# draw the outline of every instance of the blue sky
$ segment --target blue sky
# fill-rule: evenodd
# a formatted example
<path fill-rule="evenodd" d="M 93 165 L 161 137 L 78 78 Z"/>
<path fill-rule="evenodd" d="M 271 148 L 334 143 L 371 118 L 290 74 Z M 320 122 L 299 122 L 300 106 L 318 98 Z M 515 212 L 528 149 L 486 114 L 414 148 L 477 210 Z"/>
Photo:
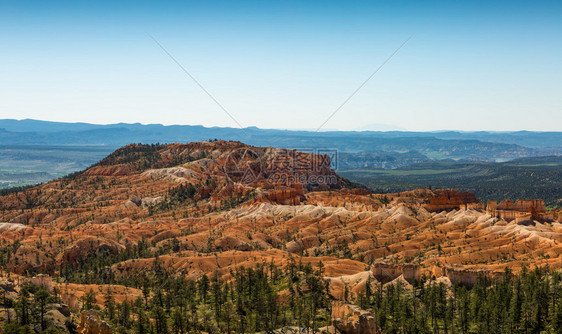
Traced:
<path fill-rule="evenodd" d="M 169 1 L 163 3 L 144 1 L 59 1 L 53 4 L 42 1 L 21 1 L 1 0 L 0 8 L 0 118 L 30 118 L 59 121 L 78 121 L 98 123 L 130 122 L 219 126 L 237 126 L 148 36 L 154 36 L 242 125 L 266 128 L 317 128 L 391 54 L 411 35 L 409 42 L 325 125 L 326 129 L 355 129 L 370 124 L 392 124 L 410 130 L 562 130 L 562 3 L 552 1 L 472 1 L 460 3 L 449 1 Z"/>

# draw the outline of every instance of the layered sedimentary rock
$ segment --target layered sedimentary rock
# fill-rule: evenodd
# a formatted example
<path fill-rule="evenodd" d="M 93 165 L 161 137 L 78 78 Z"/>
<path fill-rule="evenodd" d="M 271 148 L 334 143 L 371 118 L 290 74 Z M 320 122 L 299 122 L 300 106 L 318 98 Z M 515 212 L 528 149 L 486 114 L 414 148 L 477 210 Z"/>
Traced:
<path fill-rule="evenodd" d="M 270 202 L 285 205 L 296 205 L 301 203 L 304 194 L 302 188 L 299 190 L 294 187 L 275 187 L 277 188 L 268 191 L 263 194 L 257 198 L 257 201 L 262 202 Z"/>
<path fill-rule="evenodd" d="M 485 204 L 481 202 L 477 203 L 467 203 L 464 205 L 464 209 L 467 210 L 475 210 L 484 211 L 485 209 Z M 460 208 L 463 209 L 463 205 L 461 205 Z"/>
<path fill-rule="evenodd" d="M 384 283 L 390 282 L 400 277 L 409 283 L 413 283 L 415 280 L 419 280 L 425 275 L 426 278 L 435 277 L 435 278 L 444 277 L 448 278 L 451 283 L 468 286 L 473 286 L 479 278 L 494 279 L 502 278 L 503 272 L 483 269 L 468 269 L 456 266 L 451 266 L 437 267 L 430 270 L 427 268 L 424 269 L 417 265 L 411 264 L 393 264 L 381 262 L 376 262 L 371 267 L 371 272 L 378 281 Z"/>
<path fill-rule="evenodd" d="M 467 192 L 462 193 L 456 190 L 448 189 L 446 190 L 438 190 L 434 191 L 435 197 L 430 198 L 428 202 L 423 205 L 426 210 L 435 212 L 436 211 L 450 210 L 457 209 L 470 209 L 468 208 L 477 209 L 483 209 L 483 207 L 480 203 L 477 198 L 473 193 Z"/>
<path fill-rule="evenodd" d="M 444 276 L 448 277 L 451 283 L 460 285 L 471 286 L 475 285 L 479 278 L 496 279 L 500 279 L 503 273 L 496 271 L 481 269 L 476 270 L 472 270 L 450 266 L 443 267 L 443 272 Z"/>
<path fill-rule="evenodd" d="M 411 283 L 417 280 L 421 279 L 422 275 L 421 270 L 419 266 L 414 264 L 393 264 L 381 262 L 375 262 L 371 267 L 371 271 L 374 277 L 380 282 L 384 283 L 392 281 L 401 276 L 408 282 Z"/>
<path fill-rule="evenodd" d="M 508 221 L 516 220 L 517 223 L 525 220 L 536 220 L 553 219 L 552 215 L 547 213 L 545 205 L 543 200 L 539 199 L 521 200 L 517 200 L 513 202 L 509 199 L 498 202 L 496 201 L 488 201 L 486 210 L 488 214 Z"/>
<path fill-rule="evenodd" d="M 376 329 L 374 314 L 370 311 L 366 311 L 355 305 L 351 305 L 343 302 L 334 302 L 332 305 L 332 324 L 341 334 L 373 334 L 378 333 Z"/>

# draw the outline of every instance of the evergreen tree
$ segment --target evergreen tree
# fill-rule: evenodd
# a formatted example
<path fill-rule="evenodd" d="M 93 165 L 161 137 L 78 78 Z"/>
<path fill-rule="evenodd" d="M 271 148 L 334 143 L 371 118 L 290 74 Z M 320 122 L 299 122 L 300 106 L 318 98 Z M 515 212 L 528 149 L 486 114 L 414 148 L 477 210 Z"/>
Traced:
<path fill-rule="evenodd" d="M 50 295 L 45 289 L 42 288 L 35 292 L 34 297 L 35 301 L 38 306 L 39 313 L 40 317 L 40 325 L 41 331 L 45 331 L 47 327 L 46 324 L 45 320 L 45 316 L 47 309 L 47 305 L 48 299 Z"/>

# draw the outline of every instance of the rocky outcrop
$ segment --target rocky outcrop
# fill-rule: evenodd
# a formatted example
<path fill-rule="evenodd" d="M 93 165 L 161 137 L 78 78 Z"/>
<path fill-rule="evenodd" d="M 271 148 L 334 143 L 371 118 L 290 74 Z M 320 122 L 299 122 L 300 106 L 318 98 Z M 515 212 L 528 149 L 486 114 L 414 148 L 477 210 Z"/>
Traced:
<path fill-rule="evenodd" d="M 408 282 L 411 283 L 417 280 L 421 279 L 421 271 L 419 266 L 414 264 L 404 264 L 400 265 L 381 262 L 376 262 L 371 266 L 371 271 L 373 275 L 379 282 L 386 283 L 392 281 L 401 276 Z"/>
<path fill-rule="evenodd" d="M 85 259 L 89 256 L 99 254 L 109 254 L 116 255 L 125 248 L 123 246 L 112 240 L 103 238 L 91 237 L 91 236 L 79 240 L 75 242 L 69 247 L 65 249 L 63 253 L 59 256 L 58 261 L 61 263 L 67 263 L 74 264 Z"/>
<path fill-rule="evenodd" d="M 141 206 L 144 208 L 150 207 L 156 205 L 161 202 L 164 201 L 164 197 L 160 196 L 156 197 L 146 197 L 141 200 Z"/>
<path fill-rule="evenodd" d="M 429 199 L 428 203 L 423 204 L 423 206 L 426 210 L 436 212 L 434 211 L 439 211 L 459 209 L 467 209 L 469 204 L 471 208 L 480 207 L 478 204 L 479 202 L 477 198 L 473 193 L 467 192 L 462 193 L 456 190 L 450 189 L 444 190 L 438 190 L 434 191 L 435 197 Z"/>
<path fill-rule="evenodd" d="M 299 253 L 310 248 L 320 245 L 320 241 L 318 237 L 316 236 L 311 236 L 307 237 L 296 240 L 291 241 L 286 244 L 286 249 L 288 252 L 295 253 Z"/>
<path fill-rule="evenodd" d="M 412 264 L 393 264 L 381 262 L 375 262 L 371 268 L 371 272 L 376 279 L 382 283 L 386 283 L 391 282 L 401 277 L 406 281 L 411 284 L 416 280 L 420 280 L 424 274 L 428 277 L 432 276 L 445 277 L 449 279 L 451 283 L 467 286 L 474 286 L 480 277 L 490 279 L 497 279 L 502 277 L 502 272 L 480 269 L 468 269 L 460 267 L 448 266 L 435 268 L 431 271 L 428 270 L 424 271 L 418 265 Z"/>
<path fill-rule="evenodd" d="M 257 201 L 264 202 L 270 202 L 285 205 L 296 205 L 300 203 L 302 198 L 302 194 L 295 189 L 291 187 L 284 187 L 270 190 L 265 193 L 258 198 Z"/>
<path fill-rule="evenodd" d="M 465 205 L 465 209 L 468 210 L 475 210 L 484 211 L 485 209 L 485 204 L 481 202 L 477 203 L 468 203 Z M 462 209 L 462 206 L 461 207 Z"/>
<path fill-rule="evenodd" d="M 61 314 L 65 317 L 67 317 L 71 316 L 71 311 L 69 307 L 65 304 L 50 304 L 49 307 L 50 309 L 55 310 Z"/>
<path fill-rule="evenodd" d="M 11 281 L 3 279 L 1 280 L 0 281 L 0 289 L 1 289 L 6 292 L 11 291 L 15 291 L 15 284 Z"/>
<path fill-rule="evenodd" d="M 22 224 L 14 223 L 4 223 L 0 222 L 0 233 L 15 232 L 20 232 L 33 229 L 28 226 Z"/>
<path fill-rule="evenodd" d="M 40 274 L 29 279 L 29 283 L 30 282 L 34 285 L 41 287 L 51 292 L 53 291 L 53 287 L 54 285 L 52 277 L 50 275 Z"/>
<path fill-rule="evenodd" d="M 165 200 L 165 198 L 161 196 L 155 197 L 145 197 L 141 199 L 138 197 L 134 196 L 129 199 L 124 205 L 127 208 L 137 208 L 135 207 L 147 208 L 156 205 L 161 202 Z"/>
<path fill-rule="evenodd" d="M 332 304 L 332 324 L 340 333 L 347 334 L 373 334 L 377 333 L 374 315 L 372 312 L 364 310 L 355 305 L 351 305 L 346 303 L 337 301 Z"/>
<path fill-rule="evenodd" d="M 546 213 L 546 208 L 543 200 L 539 199 L 523 200 L 518 200 L 514 202 L 508 199 L 508 200 L 501 201 L 498 203 L 495 201 L 488 201 L 488 207 L 487 211 L 492 213 L 500 210 L 504 210 L 526 212 Z"/>
<path fill-rule="evenodd" d="M 184 182 L 186 181 L 195 182 L 199 181 L 199 176 L 196 172 L 191 169 L 180 166 L 175 167 L 149 170 L 142 174 L 151 177 L 166 178 L 172 181 L 177 182 Z"/>
<path fill-rule="evenodd" d="M 372 292 L 378 288 L 378 283 L 370 271 L 364 271 L 356 274 L 339 276 L 340 277 L 323 277 L 328 287 L 328 295 L 334 300 L 344 301 L 356 299 L 361 295 L 365 293 L 368 285 Z"/>
<path fill-rule="evenodd" d="M 509 221 L 516 220 L 517 223 L 525 220 L 544 220 L 553 219 L 552 215 L 547 213 L 544 201 L 540 199 L 520 200 L 513 202 L 510 199 L 498 202 L 494 201 L 488 201 L 486 211 L 489 215 Z"/>
<path fill-rule="evenodd" d="M 480 269 L 474 270 L 449 266 L 443 267 L 443 275 L 447 277 L 453 284 L 457 284 L 467 286 L 472 286 L 476 284 L 479 278 L 496 279 L 500 278 L 502 276 L 502 272 Z"/>
<path fill-rule="evenodd" d="M 77 329 L 79 334 L 112 334 L 112 329 L 105 321 L 101 321 L 98 314 L 92 310 L 87 311 L 82 311 L 80 318 L 80 323 Z"/>

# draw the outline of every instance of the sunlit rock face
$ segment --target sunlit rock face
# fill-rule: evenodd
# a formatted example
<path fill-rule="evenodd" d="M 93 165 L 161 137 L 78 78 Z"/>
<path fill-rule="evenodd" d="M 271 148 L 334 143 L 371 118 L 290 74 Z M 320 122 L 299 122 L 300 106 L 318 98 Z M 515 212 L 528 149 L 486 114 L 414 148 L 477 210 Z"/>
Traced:
<path fill-rule="evenodd" d="M 80 323 L 77 329 L 79 334 L 112 334 L 113 332 L 111 327 L 104 321 L 102 321 L 96 311 L 91 310 L 87 311 L 82 311 L 80 318 Z"/>
<path fill-rule="evenodd" d="M 508 221 L 512 221 L 514 220 L 518 223 L 531 220 L 554 220 L 554 213 L 547 213 L 543 199 L 519 200 L 513 202 L 509 199 L 498 202 L 496 201 L 488 201 L 486 212 L 491 215 Z"/>
<path fill-rule="evenodd" d="M 372 312 L 363 310 L 357 306 L 348 304 L 341 302 L 334 302 L 332 305 L 332 321 L 333 325 L 340 333 L 353 334 L 377 334 L 374 315 Z"/>

